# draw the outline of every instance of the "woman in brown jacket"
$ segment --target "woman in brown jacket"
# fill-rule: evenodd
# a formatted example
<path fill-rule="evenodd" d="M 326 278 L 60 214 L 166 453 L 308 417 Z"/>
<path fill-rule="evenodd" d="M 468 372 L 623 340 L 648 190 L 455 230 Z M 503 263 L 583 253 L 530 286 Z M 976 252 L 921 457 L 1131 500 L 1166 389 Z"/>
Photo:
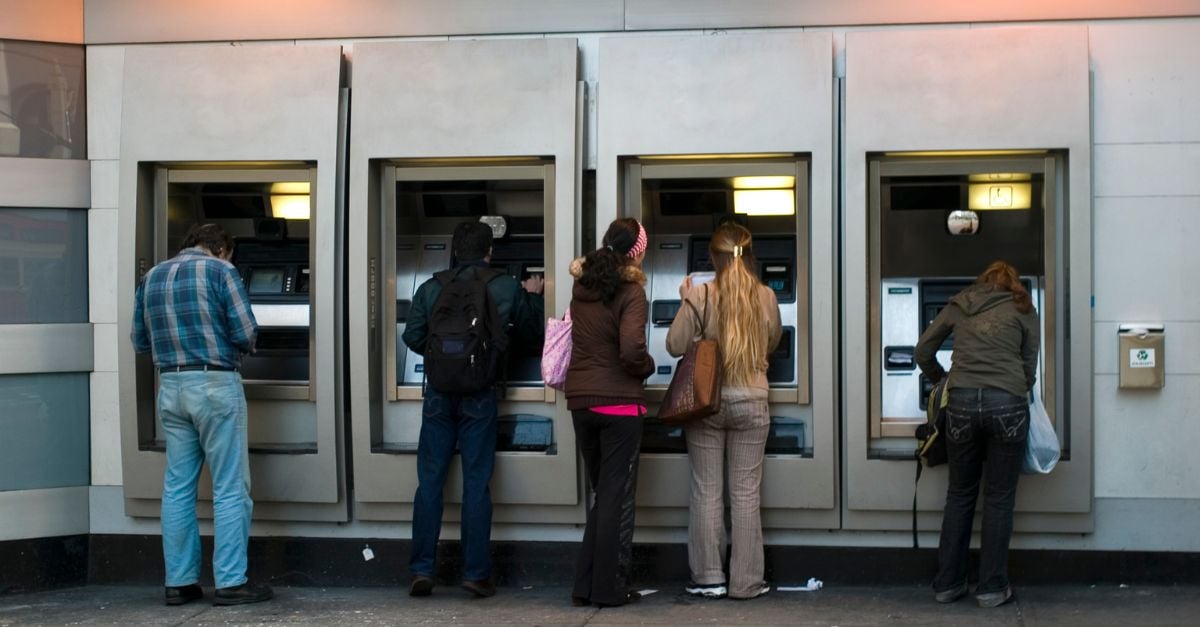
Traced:
<path fill-rule="evenodd" d="M 715 598 L 751 599 L 770 591 L 764 580 L 764 554 L 760 512 L 760 496 L 765 451 L 770 425 L 767 376 L 768 356 L 781 338 L 781 318 L 775 293 L 759 280 L 749 230 L 733 222 L 720 225 L 710 241 L 709 254 L 717 274 L 714 282 L 693 288 L 689 277 L 679 288 L 684 302 L 667 335 L 667 351 L 674 356 L 683 355 L 697 338 L 717 339 L 723 359 L 724 373 L 719 413 L 686 425 L 685 432 L 692 473 L 688 550 L 692 581 L 684 588 L 691 595 Z M 728 581 L 723 568 L 724 546 L 724 500 L 727 464 L 732 528 Z"/>
<path fill-rule="evenodd" d="M 645 229 L 635 220 L 626 218 L 613 221 L 604 237 L 601 248 L 572 263 L 571 274 L 576 278 L 570 310 L 572 321 L 572 354 L 564 388 L 589 483 L 594 495 L 578 557 L 572 599 L 574 605 L 618 606 L 639 598 L 629 586 L 634 520 L 634 501 L 645 405 L 644 381 L 655 369 L 646 345 L 647 302 L 643 288 L 645 277 L 640 267 L 648 244 Z"/>

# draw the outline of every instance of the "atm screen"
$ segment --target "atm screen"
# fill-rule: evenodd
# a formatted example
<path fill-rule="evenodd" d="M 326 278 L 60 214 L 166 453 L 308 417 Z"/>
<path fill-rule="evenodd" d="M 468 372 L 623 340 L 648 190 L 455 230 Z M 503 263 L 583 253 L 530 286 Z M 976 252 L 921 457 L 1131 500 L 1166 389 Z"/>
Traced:
<path fill-rule="evenodd" d="M 285 269 L 276 267 L 277 268 L 257 268 L 252 271 L 248 288 L 249 294 L 277 294 L 282 292 L 284 283 L 285 273 Z"/>

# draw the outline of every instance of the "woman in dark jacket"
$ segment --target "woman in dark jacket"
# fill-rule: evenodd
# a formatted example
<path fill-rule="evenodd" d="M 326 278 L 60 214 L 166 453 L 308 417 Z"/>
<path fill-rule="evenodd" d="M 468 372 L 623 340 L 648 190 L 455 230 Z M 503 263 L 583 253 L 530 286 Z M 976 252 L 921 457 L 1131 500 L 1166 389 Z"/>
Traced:
<path fill-rule="evenodd" d="M 923 373 L 934 383 L 946 375 L 935 354 L 951 332 L 955 335 L 948 389 L 946 440 L 949 462 L 949 483 L 939 546 L 939 571 L 933 583 L 937 602 L 949 603 L 967 595 L 968 553 L 976 502 L 982 475 L 984 486 L 984 506 L 979 580 L 975 596 L 980 607 L 994 607 L 1008 602 L 1013 595 L 1007 572 L 1007 554 L 1012 531 L 1017 482 L 1024 458 L 1029 427 L 1029 393 L 1034 384 L 1040 343 L 1039 322 L 1028 292 L 1021 283 L 1016 269 L 1002 261 L 995 261 L 977 279 L 974 284 L 954 296 L 921 337 L 914 356 Z"/>
<path fill-rule="evenodd" d="M 635 220 L 627 218 L 614 221 L 605 234 L 601 248 L 572 263 L 571 274 L 576 277 L 570 309 L 572 321 L 572 353 L 565 384 L 565 394 L 594 500 L 587 513 L 587 522 L 577 561 L 572 600 L 575 605 L 618 606 L 638 598 L 637 592 L 629 589 L 636 481 L 645 404 L 644 381 L 654 370 L 653 360 L 647 351 L 645 335 L 648 309 L 641 266 L 647 245 L 646 230 Z"/>

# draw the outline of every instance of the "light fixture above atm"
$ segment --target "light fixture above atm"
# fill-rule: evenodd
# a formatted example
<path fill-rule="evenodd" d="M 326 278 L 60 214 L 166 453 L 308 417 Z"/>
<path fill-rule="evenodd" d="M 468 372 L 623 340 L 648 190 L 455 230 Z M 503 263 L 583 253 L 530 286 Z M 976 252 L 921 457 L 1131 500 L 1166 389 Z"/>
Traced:
<path fill-rule="evenodd" d="M 752 216 L 787 216 L 795 214 L 795 176 L 741 176 L 733 178 L 734 213 Z"/>
<path fill-rule="evenodd" d="M 995 181 L 983 183 L 970 183 L 968 190 L 968 205 L 970 210 L 981 211 L 1004 210 L 1026 210 L 1031 209 L 1032 184 L 1028 182 Z"/>
<path fill-rule="evenodd" d="M 293 220 L 309 220 L 311 212 L 310 183 L 302 181 L 292 181 L 290 182 L 276 182 L 271 185 L 270 192 L 271 213 L 272 217 Z"/>

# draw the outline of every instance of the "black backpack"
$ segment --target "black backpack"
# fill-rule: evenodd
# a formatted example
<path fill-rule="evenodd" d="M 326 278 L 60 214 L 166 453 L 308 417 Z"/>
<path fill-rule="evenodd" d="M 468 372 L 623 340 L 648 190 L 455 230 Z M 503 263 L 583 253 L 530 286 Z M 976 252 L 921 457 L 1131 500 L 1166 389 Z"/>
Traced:
<path fill-rule="evenodd" d="M 945 436 L 946 428 L 946 409 L 948 402 L 948 375 L 944 375 L 940 381 L 932 387 L 926 404 L 927 422 L 918 426 L 915 433 L 917 447 L 914 456 L 917 462 L 912 511 L 913 548 L 918 548 L 917 523 L 917 488 L 924 466 L 934 467 L 947 463 L 948 454 Z"/>
<path fill-rule="evenodd" d="M 487 287 L 488 282 L 502 274 L 501 270 L 477 268 L 465 271 L 445 270 L 434 275 L 442 286 L 429 318 L 429 334 L 424 359 L 424 370 L 429 384 L 438 392 L 459 394 L 480 392 L 495 383 L 501 357 L 507 347 L 507 335 L 502 327 L 496 308 L 489 295 Z"/>

